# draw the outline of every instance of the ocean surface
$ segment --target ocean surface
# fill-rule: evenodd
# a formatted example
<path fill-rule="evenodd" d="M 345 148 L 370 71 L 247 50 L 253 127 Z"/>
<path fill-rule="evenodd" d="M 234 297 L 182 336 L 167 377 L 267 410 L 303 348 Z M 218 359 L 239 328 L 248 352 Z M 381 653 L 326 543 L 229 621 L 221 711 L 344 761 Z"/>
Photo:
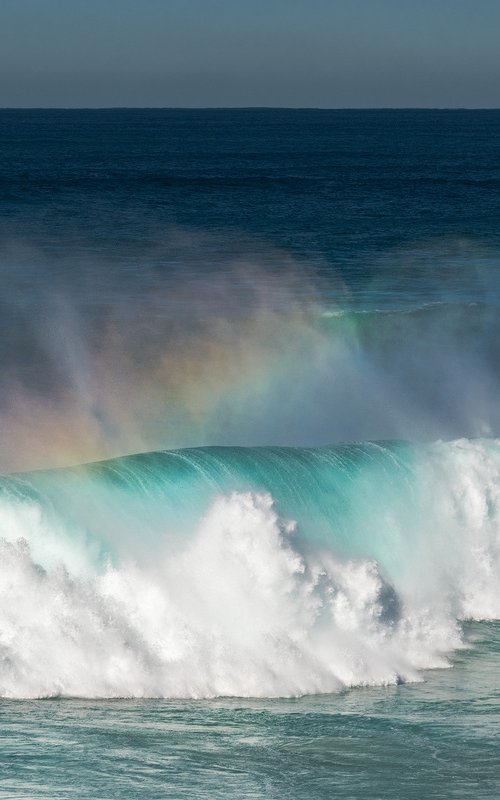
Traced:
<path fill-rule="evenodd" d="M 317 799 L 498 798 L 500 782 L 500 111 L 120 110 L 0 110 L 0 798 L 223 798 Z"/>

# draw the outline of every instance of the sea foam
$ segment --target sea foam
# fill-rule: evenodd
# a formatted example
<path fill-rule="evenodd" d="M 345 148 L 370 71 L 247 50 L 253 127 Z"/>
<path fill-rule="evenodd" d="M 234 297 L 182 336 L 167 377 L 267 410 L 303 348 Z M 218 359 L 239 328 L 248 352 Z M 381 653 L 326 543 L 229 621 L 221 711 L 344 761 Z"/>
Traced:
<path fill-rule="evenodd" d="M 423 669 L 449 666 L 452 652 L 463 645 L 460 620 L 500 617 L 500 442 L 464 440 L 430 445 L 369 444 L 312 450 L 274 449 L 209 449 L 145 455 L 87 467 L 3 478 L 0 503 L 0 692 L 3 697 L 143 697 L 286 696 L 339 691 L 346 687 L 418 680 Z"/>

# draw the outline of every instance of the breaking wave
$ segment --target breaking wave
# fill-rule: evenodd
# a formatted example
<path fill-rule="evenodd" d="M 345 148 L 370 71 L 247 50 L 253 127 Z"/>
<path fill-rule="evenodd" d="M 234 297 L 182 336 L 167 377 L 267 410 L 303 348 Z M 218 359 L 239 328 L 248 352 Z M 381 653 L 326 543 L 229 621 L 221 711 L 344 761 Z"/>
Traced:
<path fill-rule="evenodd" d="M 500 617 L 500 440 L 460 440 L 416 445 L 401 442 L 340 445 L 329 448 L 204 448 L 138 455 L 81 467 L 8 476 L 0 479 L 0 694 L 5 697 L 142 697 L 285 696 L 338 691 L 345 687 L 417 680 L 422 669 L 448 666 L 450 653 L 462 646 L 461 620 Z"/>

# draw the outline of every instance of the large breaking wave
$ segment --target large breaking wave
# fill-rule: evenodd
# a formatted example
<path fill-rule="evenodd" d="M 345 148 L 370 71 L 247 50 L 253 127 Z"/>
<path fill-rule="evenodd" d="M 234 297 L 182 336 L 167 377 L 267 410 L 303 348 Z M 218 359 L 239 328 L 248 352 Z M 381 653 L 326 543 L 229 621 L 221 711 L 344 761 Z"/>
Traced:
<path fill-rule="evenodd" d="M 145 697 L 279 696 L 338 691 L 347 686 L 393 683 L 418 679 L 421 669 L 447 666 L 453 650 L 462 646 L 461 620 L 500 617 L 500 441 L 483 439 L 413 445 L 406 443 L 369 443 L 321 448 L 203 448 L 138 455 L 82 467 L 16 475 L 0 479 L 0 695 L 10 697 L 77 696 L 94 697 Z"/>

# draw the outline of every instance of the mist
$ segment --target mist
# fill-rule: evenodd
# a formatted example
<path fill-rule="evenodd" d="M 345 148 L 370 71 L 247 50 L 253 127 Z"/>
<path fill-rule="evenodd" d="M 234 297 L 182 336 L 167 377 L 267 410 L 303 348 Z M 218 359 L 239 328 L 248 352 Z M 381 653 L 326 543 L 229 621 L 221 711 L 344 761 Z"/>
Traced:
<path fill-rule="evenodd" d="M 326 291 L 317 274 L 285 253 L 270 251 L 262 262 L 253 254 L 231 251 L 217 269 L 201 270 L 203 238 L 174 238 L 160 244 L 174 253 L 175 270 L 158 270 L 153 249 L 133 269 L 116 255 L 108 259 L 49 257 L 17 242 L 2 251 L 0 261 L 4 290 L 1 303 L 0 467 L 4 472 L 73 464 L 143 451 L 203 445 L 254 445 L 319 446 L 338 442 L 396 438 L 419 440 L 496 435 L 500 429 L 499 392 L 500 322 L 497 310 L 484 303 L 438 304 L 407 311 L 346 311 L 349 288 L 339 280 L 335 291 Z"/>

